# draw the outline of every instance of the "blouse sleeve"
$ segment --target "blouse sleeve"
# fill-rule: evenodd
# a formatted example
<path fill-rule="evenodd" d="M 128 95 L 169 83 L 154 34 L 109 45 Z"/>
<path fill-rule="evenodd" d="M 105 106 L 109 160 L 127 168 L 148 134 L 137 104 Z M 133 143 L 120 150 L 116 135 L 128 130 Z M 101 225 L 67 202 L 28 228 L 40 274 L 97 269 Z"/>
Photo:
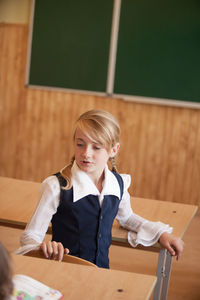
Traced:
<path fill-rule="evenodd" d="M 22 246 L 15 251 L 16 254 L 24 254 L 32 250 L 39 248 L 40 243 L 41 244 L 48 229 L 48 227 L 53 215 L 57 210 L 59 204 L 60 192 L 60 188 L 58 180 L 55 176 L 50 176 L 42 182 L 40 189 L 39 197 L 39 201 L 30 221 L 27 225 L 25 229 L 20 238 L 20 245 Z"/>
<path fill-rule="evenodd" d="M 142 244 L 144 246 L 150 246 L 156 243 L 159 239 L 162 233 L 165 232 L 171 233 L 174 229 L 168 225 L 161 222 L 153 222 L 143 218 L 133 212 L 131 207 L 130 200 L 130 195 L 128 191 L 131 181 L 130 175 L 125 174 L 121 174 L 124 184 L 124 192 L 122 198 L 116 218 L 119 221 L 120 225 L 128 230 L 128 240 L 131 246 L 135 247 L 139 244 Z"/>

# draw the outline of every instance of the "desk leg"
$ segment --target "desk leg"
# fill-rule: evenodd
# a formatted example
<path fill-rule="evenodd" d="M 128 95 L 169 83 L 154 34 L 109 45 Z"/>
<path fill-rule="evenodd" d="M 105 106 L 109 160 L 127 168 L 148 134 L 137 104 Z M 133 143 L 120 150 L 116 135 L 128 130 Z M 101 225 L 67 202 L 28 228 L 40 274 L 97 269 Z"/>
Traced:
<path fill-rule="evenodd" d="M 161 296 L 161 300 L 163 300 L 167 299 L 168 288 L 170 279 L 171 272 L 172 258 L 171 254 L 167 251 L 166 253 L 165 270 L 165 275 L 163 279 L 162 291 Z"/>
<path fill-rule="evenodd" d="M 165 300 L 167 299 L 167 295 L 169 282 L 171 270 L 171 266 L 172 258 L 169 252 L 165 249 L 161 249 L 159 254 L 157 270 L 157 282 L 155 287 L 153 300 Z"/>

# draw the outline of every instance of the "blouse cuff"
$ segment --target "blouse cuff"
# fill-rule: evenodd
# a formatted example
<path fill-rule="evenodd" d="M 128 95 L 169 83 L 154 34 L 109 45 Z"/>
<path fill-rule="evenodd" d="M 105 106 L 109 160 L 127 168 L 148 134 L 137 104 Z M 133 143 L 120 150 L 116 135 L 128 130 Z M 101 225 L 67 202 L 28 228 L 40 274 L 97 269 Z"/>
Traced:
<path fill-rule="evenodd" d="M 14 251 L 14 254 L 23 255 L 33 250 L 39 250 L 40 246 L 40 244 L 28 244 L 23 246 L 22 246 L 18 248 L 18 249 Z"/>
<path fill-rule="evenodd" d="M 172 233 L 173 229 L 173 228 L 168 225 L 161 222 L 157 222 L 145 221 L 141 226 L 138 232 L 129 231 L 128 234 L 128 241 L 132 247 L 136 247 L 139 243 L 140 244 L 144 246 L 151 246 L 158 242 L 159 239 L 162 233 L 166 232 L 168 233 Z"/>

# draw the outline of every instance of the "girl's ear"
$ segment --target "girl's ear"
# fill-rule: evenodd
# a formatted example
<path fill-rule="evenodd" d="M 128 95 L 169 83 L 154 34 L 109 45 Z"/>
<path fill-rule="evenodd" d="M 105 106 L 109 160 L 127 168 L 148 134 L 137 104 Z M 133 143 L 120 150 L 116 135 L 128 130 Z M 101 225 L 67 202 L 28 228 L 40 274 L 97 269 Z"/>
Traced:
<path fill-rule="evenodd" d="M 117 154 L 120 147 L 120 145 L 121 144 L 117 143 L 111 148 L 110 155 L 111 158 L 116 156 L 116 154 Z"/>

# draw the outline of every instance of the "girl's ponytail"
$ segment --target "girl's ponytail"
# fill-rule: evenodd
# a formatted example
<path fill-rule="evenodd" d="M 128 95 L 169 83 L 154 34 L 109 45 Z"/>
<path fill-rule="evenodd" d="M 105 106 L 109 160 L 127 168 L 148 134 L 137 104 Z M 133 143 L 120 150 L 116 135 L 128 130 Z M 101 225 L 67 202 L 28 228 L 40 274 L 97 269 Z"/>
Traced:
<path fill-rule="evenodd" d="M 116 165 L 115 157 L 110 157 L 109 160 L 111 164 L 112 168 L 112 171 L 116 173 L 118 173 L 118 171 Z"/>
<path fill-rule="evenodd" d="M 75 159 L 74 155 L 71 160 L 70 164 L 69 164 L 62 169 L 61 168 L 60 173 L 67 182 L 66 186 L 65 187 L 61 187 L 63 188 L 61 189 L 68 190 L 72 187 L 72 178 L 71 169 L 73 165 Z"/>

